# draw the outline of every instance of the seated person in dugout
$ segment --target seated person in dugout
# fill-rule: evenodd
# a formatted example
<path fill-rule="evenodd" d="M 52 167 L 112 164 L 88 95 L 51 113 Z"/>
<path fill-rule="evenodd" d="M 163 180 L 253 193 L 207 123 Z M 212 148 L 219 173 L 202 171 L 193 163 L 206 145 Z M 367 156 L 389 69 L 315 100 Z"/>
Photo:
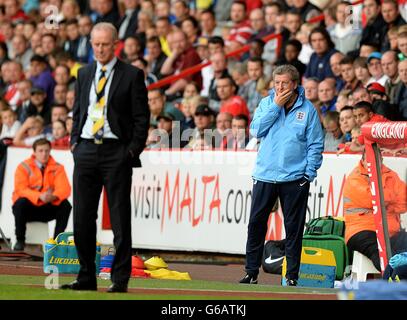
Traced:
<path fill-rule="evenodd" d="M 56 218 L 54 238 L 60 233 L 65 232 L 72 206 L 67 199 L 70 195 L 71 191 L 71 187 L 69 182 L 63 165 L 56 162 L 50 154 L 51 148 L 51 143 L 47 140 L 42 138 L 35 141 L 33 145 L 33 155 L 18 165 L 15 174 L 15 184 L 12 199 L 13 204 L 12 208 L 15 219 L 15 229 L 17 242 L 14 247 L 15 252 L 24 250 L 25 243 L 26 223 L 34 221 L 48 222 Z"/>
<path fill-rule="evenodd" d="M 349 175 L 346 180 L 344 187 L 344 206 L 345 230 L 345 240 L 350 251 L 357 251 L 371 259 L 377 270 L 381 271 L 376 232 L 376 226 L 374 220 L 370 181 L 367 169 L 367 163 L 364 152 L 362 158 L 358 164 Z M 407 186 L 405 182 L 400 179 L 397 173 L 382 164 L 381 166 L 384 197 L 389 235 L 393 255 L 407 251 L 407 234 L 401 227 L 400 218 L 400 214 L 407 212 Z"/>

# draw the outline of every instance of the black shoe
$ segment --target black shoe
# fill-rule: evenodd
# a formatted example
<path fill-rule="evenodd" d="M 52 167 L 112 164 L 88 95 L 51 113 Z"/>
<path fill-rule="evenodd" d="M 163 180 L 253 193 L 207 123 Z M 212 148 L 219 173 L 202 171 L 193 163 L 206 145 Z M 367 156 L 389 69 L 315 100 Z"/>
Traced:
<path fill-rule="evenodd" d="M 293 279 L 286 279 L 286 285 L 289 286 L 297 286 L 297 280 Z"/>
<path fill-rule="evenodd" d="M 60 289 L 65 290 L 78 290 L 76 291 L 82 290 L 93 291 L 97 291 L 97 285 L 95 284 L 88 284 L 80 283 L 80 282 L 76 280 L 68 284 L 61 285 L 60 288 Z"/>
<path fill-rule="evenodd" d="M 247 274 L 239 281 L 239 283 L 246 284 L 257 284 L 258 282 L 257 275 L 253 275 Z"/>
<path fill-rule="evenodd" d="M 126 283 L 126 285 L 124 285 L 113 283 L 107 290 L 108 293 L 126 293 L 128 291 L 128 287 Z"/>
<path fill-rule="evenodd" d="M 25 243 L 24 241 L 17 241 L 15 245 L 14 246 L 13 250 L 16 251 L 24 251 Z"/>

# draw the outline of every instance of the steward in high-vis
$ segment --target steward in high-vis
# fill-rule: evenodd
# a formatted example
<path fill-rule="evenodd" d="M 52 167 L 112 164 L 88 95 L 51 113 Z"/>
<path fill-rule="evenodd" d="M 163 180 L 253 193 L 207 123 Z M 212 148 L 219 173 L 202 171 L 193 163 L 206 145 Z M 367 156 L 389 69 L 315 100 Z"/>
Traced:
<path fill-rule="evenodd" d="M 56 162 L 50 154 L 51 149 L 51 145 L 49 141 L 45 139 L 38 139 L 33 145 L 33 155 L 18 165 L 15 174 L 15 184 L 12 199 L 13 204 L 12 208 L 15 219 L 15 229 L 17 242 L 14 247 L 15 252 L 24 250 L 25 243 L 26 223 L 33 221 L 47 222 L 56 219 L 54 238 L 60 233 L 64 232 L 66 228 L 72 207 L 70 203 L 67 199 L 71 193 L 71 187 L 69 182 L 63 165 Z"/>

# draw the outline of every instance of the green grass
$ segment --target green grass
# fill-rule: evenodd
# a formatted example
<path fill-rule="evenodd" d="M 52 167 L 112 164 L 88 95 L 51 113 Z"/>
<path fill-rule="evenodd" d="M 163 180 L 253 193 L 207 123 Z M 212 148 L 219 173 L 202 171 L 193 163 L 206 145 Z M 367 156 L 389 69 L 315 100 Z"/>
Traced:
<path fill-rule="evenodd" d="M 0 275 L 0 300 L 7 300 L 11 299 L 16 300 L 23 299 L 32 300 L 109 300 L 171 300 L 185 299 L 189 300 L 224 299 L 259 299 L 249 295 L 252 293 L 286 293 L 293 294 L 297 293 L 320 294 L 335 294 L 337 290 L 331 289 L 297 288 L 276 286 L 260 285 L 246 285 L 209 281 L 192 280 L 188 281 L 145 279 L 131 279 L 129 283 L 129 288 L 150 289 L 167 289 L 174 290 L 166 294 L 141 294 L 137 293 L 119 294 L 107 294 L 104 292 L 77 292 L 47 289 L 44 286 L 46 277 L 42 276 Z M 98 284 L 99 288 L 106 288 L 110 285 L 110 281 L 99 279 Z M 58 279 L 59 284 L 69 283 L 74 277 L 64 277 Z M 208 292 L 198 293 L 201 291 L 224 291 L 217 296 L 206 295 Z M 197 294 L 182 294 L 180 290 L 197 290 Z M 229 292 L 240 292 L 232 294 L 228 295 Z M 274 298 L 271 296 L 265 300 Z"/>

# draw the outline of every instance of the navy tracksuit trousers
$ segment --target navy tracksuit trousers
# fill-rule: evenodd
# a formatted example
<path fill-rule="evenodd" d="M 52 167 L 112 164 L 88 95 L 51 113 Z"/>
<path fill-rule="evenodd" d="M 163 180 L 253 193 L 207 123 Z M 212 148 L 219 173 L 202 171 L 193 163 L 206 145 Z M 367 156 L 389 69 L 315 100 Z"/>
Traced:
<path fill-rule="evenodd" d="M 287 261 L 287 267 L 286 278 L 297 280 L 300 264 L 303 234 L 310 183 L 301 179 L 296 181 L 281 183 L 271 183 L 255 180 L 253 184 L 251 209 L 248 227 L 248 235 L 246 247 L 246 273 L 253 275 L 258 274 L 262 259 L 268 219 L 275 202 L 279 197 L 284 218 L 284 223 L 286 238 L 285 254 Z"/>

